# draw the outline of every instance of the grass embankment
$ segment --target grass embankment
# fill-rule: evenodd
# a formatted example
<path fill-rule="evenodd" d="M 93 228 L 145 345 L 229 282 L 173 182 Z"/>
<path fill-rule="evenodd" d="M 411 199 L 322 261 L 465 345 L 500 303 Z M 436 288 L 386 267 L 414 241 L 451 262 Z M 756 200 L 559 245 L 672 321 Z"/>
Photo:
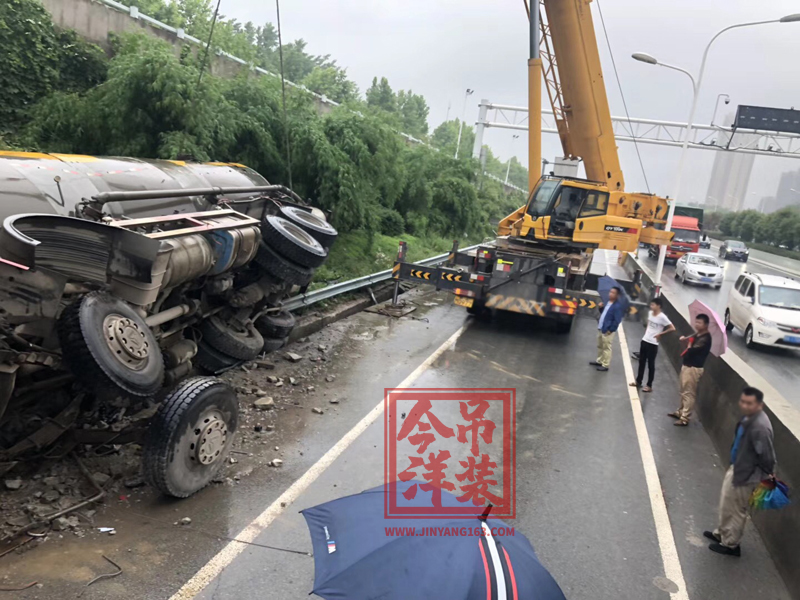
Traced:
<path fill-rule="evenodd" d="M 749 241 L 732 236 L 726 236 L 720 232 L 708 232 L 709 237 L 720 241 L 731 240 L 735 240 L 740 241 L 748 245 L 748 247 L 761 251 L 796 260 L 800 260 L 800 252 L 777 247 L 767 244 Z"/>
<path fill-rule="evenodd" d="M 326 262 L 316 272 L 312 286 L 318 288 L 330 283 L 351 279 L 391 268 L 396 258 L 399 242 L 404 240 L 408 245 L 407 261 L 412 262 L 447 252 L 452 248 L 452 239 L 437 237 L 418 237 L 405 234 L 397 237 L 380 234 L 373 234 L 371 242 L 367 232 L 357 231 L 340 235 L 332 249 Z M 461 246 L 477 243 L 461 240 Z"/>

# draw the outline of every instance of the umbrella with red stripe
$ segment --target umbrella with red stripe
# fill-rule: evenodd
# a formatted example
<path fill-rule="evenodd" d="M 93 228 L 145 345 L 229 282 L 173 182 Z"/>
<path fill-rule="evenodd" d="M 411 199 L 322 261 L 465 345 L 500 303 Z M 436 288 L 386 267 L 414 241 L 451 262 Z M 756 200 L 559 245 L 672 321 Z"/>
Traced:
<path fill-rule="evenodd" d="M 565 600 L 557 583 L 539 561 L 527 537 L 501 521 L 490 517 L 392 518 L 385 517 L 386 494 L 401 494 L 420 482 L 410 481 L 375 488 L 301 511 L 310 530 L 315 562 L 314 594 L 326 599 L 375 600 L 527 600 Z M 442 507 L 461 506 L 456 497 L 442 490 Z M 418 494 L 421 507 L 426 501 Z"/>

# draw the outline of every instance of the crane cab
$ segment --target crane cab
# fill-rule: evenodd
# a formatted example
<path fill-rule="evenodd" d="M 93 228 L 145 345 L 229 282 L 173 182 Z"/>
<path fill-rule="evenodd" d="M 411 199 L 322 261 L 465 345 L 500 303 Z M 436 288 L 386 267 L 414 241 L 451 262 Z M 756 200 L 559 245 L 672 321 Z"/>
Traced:
<path fill-rule="evenodd" d="M 643 232 L 643 219 L 659 221 L 666 216 L 666 200 L 645 194 L 629 194 L 619 191 L 610 192 L 605 184 L 582 179 L 552 177 L 548 176 L 541 179 L 529 197 L 528 203 L 501 221 L 498 230 L 498 234 L 531 241 L 544 241 L 573 248 L 596 248 L 635 251 Z"/>

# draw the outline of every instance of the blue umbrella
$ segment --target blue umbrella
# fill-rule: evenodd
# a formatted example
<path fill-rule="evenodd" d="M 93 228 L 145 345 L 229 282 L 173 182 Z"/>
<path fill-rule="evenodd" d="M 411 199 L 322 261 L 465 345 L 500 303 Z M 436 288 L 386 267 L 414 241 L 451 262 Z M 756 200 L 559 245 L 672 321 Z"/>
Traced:
<path fill-rule="evenodd" d="M 487 518 L 385 519 L 385 493 L 400 494 L 413 485 L 427 483 L 410 481 L 393 483 L 387 491 L 383 485 L 301 511 L 310 530 L 315 562 L 314 594 L 326 599 L 374 600 L 517 600 L 533 598 L 540 600 L 565 600 L 557 583 L 538 560 L 532 546 L 525 536 L 515 531 L 503 537 L 489 535 L 493 528 L 509 528 L 500 520 Z M 431 506 L 426 494 L 418 494 L 411 503 L 403 501 L 404 506 Z M 442 490 L 442 506 L 464 506 L 451 494 Z"/>
<path fill-rule="evenodd" d="M 623 287 L 614 279 L 608 276 L 601 276 L 598 281 L 598 292 L 604 305 L 608 303 L 610 290 L 615 287 L 619 288 L 620 291 L 618 300 L 621 304 L 624 315 L 627 311 L 630 305 L 630 299 L 627 295 Z"/>

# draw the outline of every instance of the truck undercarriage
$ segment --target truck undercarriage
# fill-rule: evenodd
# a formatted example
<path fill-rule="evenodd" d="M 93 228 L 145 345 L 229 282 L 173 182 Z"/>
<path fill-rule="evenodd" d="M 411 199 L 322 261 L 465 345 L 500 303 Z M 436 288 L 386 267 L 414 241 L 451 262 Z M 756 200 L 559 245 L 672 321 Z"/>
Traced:
<path fill-rule="evenodd" d="M 0 422 L 0 473 L 14 468 L 18 461 L 42 455 L 56 444 L 60 455 L 81 444 L 143 443 L 143 471 L 149 483 L 168 495 L 186 497 L 209 483 L 224 460 L 239 421 L 236 394 L 218 380 L 205 377 L 187 378 L 198 368 L 211 375 L 283 346 L 294 324 L 294 316 L 281 309 L 281 301 L 290 291 L 306 288 L 337 235 L 321 214 L 285 187 L 273 185 L 242 165 L 178 163 L 48 156 L 8 153 L 0 156 L 0 199 L 13 209 L 23 206 L 42 210 L 6 213 L 0 232 Z M 87 163 L 106 180 L 98 186 L 83 169 Z M 136 165 L 120 175 L 119 164 Z M 148 177 L 135 176 L 140 164 Z"/>

